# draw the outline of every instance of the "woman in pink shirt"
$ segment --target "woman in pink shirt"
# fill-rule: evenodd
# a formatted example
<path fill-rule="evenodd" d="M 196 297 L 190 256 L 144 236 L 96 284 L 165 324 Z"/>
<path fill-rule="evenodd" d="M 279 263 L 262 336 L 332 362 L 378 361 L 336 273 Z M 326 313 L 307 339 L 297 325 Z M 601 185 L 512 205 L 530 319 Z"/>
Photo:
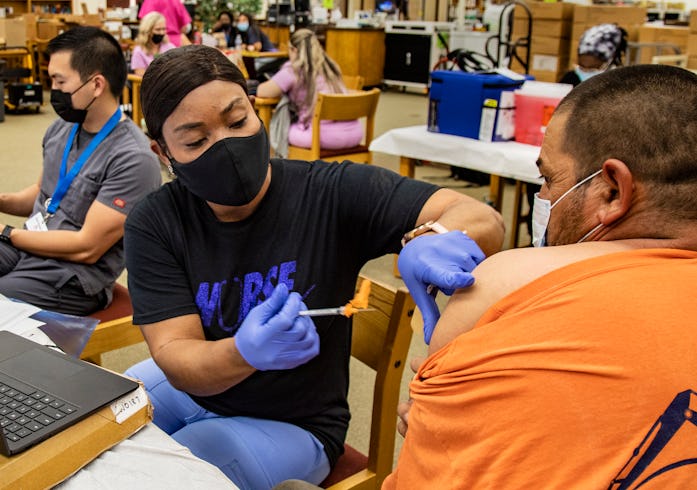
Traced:
<path fill-rule="evenodd" d="M 290 125 L 288 137 L 288 144 L 304 148 L 310 148 L 312 137 L 312 116 L 318 93 L 343 93 L 347 92 L 342 80 L 340 68 L 324 51 L 314 33 L 307 29 L 299 29 L 290 37 L 289 59 L 271 79 L 259 85 L 256 95 L 260 97 L 279 97 L 285 94 L 297 109 L 297 120 Z M 363 127 L 359 120 L 351 121 L 321 121 L 320 147 L 324 149 L 337 149 L 348 148 L 360 144 L 363 137 Z"/>
<path fill-rule="evenodd" d="M 166 32 L 166 21 L 164 16 L 157 12 L 151 12 L 143 17 L 140 23 L 136 44 L 131 55 L 131 70 L 137 75 L 142 76 L 147 68 L 156 56 L 176 47 L 169 41 Z"/>

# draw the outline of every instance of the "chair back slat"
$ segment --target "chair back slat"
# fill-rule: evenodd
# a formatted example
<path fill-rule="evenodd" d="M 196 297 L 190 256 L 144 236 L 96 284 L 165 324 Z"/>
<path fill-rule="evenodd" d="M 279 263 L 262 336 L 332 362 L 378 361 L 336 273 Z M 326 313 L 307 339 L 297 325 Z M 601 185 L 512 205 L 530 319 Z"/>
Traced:
<path fill-rule="evenodd" d="M 395 289 L 372 280 L 368 306 L 376 310 L 360 313 L 353 317 L 352 347 L 351 355 L 376 371 L 372 409 L 368 465 L 366 470 L 346 480 L 344 485 L 339 483 L 330 487 L 335 490 L 349 488 L 380 488 L 382 482 L 392 470 L 396 427 L 396 411 L 399 398 L 402 374 L 406 363 L 412 332 L 410 323 L 415 307 L 414 301 L 405 288 Z M 357 290 L 361 281 L 368 278 L 360 275 Z"/>
<path fill-rule="evenodd" d="M 352 120 L 364 117 L 370 117 L 374 116 L 379 98 L 380 91 L 376 88 L 369 91 L 354 92 L 342 94 L 326 94 L 322 93 L 318 94 L 317 105 L 315 111 L 315 117 L 321 120 Z"/>
<path fill-rule="evenodd" d="M 312 161 L 323 159 L 340 162 L 344 160 L 349 160 L 360 163 L 371 163 L 372 157 L 368 147 L 373 138 L 375 121 L 375 116 L 380 93 L 379 89 L 375 88 L 368 91 L 361 91 L 339 94 L 319 94 L 313 113 L 312 124 L 312 140 L 310 148 L 297 147 L 292 145 L 288 145 L 288 158 L 301 160 Z M 365 119 L 365 129 L 364 144 L 340 150 L 322 150 L 320 144 L 320 121 L 325 120 L 343 121 Z"/>

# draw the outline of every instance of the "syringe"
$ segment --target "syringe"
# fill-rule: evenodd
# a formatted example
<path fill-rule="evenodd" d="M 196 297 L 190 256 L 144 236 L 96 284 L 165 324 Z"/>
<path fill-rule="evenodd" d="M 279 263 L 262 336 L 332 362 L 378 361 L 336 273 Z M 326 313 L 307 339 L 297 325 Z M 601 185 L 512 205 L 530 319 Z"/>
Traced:
<path fill-rule="evenodd" d="M 308 316 L 312 317 L 319 316 L 324 316 L 341 315 L 349 317 L 353 314 L 366 311 L 374 311 L 374 308 L 358 308 L 352 307 L 349 303 L 349 305 L 340 307 L 328 308 L 313 309 L 300 311 L 298 314 L 300 316 Z"/>
<path fill-rule="evenodd" d="M 362 281 L 360 288 L 352 300 L 344 306 L 339 307 L 304 310 L 298 313 L 299 316 L 308 316 L 312 317 L 317 316 L 321 316 L 342 315 L 348 317 L 352 316 L 353 314 L 365 311 L 373 311 L 374 308 L 367 308 L 369 298 L 371 282 L 367 279 Z"/>

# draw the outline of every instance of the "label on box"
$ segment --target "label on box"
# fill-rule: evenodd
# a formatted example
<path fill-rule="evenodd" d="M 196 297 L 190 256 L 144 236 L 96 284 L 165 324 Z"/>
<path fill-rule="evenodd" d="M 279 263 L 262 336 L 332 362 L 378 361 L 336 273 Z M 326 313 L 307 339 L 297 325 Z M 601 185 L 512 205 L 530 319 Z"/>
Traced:
<path fill-rule="evenodd" d="M 514 102 L 515 100 L 513 91 L 502 91 L 500 98 L 500 105 L 494 138 L 495 141 L 504 141 L 513 140 L 515 133 L 515 111 Z"/>
<path fill-rule="evenodd" d="M 478 139 L 487 142 L 491 142 L 492 140 L 498 105 L 498 101 L 494 99 L 485 99 L 483 103 L 481 114 Z"/>
<path fill-rule="evenodd" d="M 552 71 L 556 72 L 558 67 L 558 63 L 559 57 L 551 55 L 546 55 L 534 54 L 532 62 L 532 70 Z"/>
<path fill-rule="evenodd" d="M 149 401 L 146 393 L 143 387 L 139 386 L 137 389 L 112 403 L 110 407 L 117 423 L 121 424 L 148 404 Z"/>
<path fill-rule="evenodd" d="M 513 140 L 515 133 L 515 122 L 514 91 L 502 91 L 500 95 L 500 101 L 493 99 L 485 99 L 482 108 L 480 122 L 478 139 L 485 142 L 498 141 L 504 141 Z"/>

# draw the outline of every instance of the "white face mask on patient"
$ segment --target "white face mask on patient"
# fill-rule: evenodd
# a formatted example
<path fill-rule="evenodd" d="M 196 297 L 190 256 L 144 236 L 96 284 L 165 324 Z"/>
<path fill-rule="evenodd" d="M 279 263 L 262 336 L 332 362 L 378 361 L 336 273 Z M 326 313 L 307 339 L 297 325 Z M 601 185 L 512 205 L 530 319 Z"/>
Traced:
<path fill-rule="evenodd" d="M 532 214 L 532 246 L 539 247 L 545 246 L 547 229 L 552 209 L 565 197 L 574 190 L 591 180 L 602 172 L 601 169 L 588 176 L 573 186 L 559 197 L 553 205 L 549 199 L 543 199 L 539 197 L 539 192 L 534 194 L 534 202 Z M 589 236 L 601 227 L 601 223 L 584 235 L 577 243 L 583 242 Z"/>

